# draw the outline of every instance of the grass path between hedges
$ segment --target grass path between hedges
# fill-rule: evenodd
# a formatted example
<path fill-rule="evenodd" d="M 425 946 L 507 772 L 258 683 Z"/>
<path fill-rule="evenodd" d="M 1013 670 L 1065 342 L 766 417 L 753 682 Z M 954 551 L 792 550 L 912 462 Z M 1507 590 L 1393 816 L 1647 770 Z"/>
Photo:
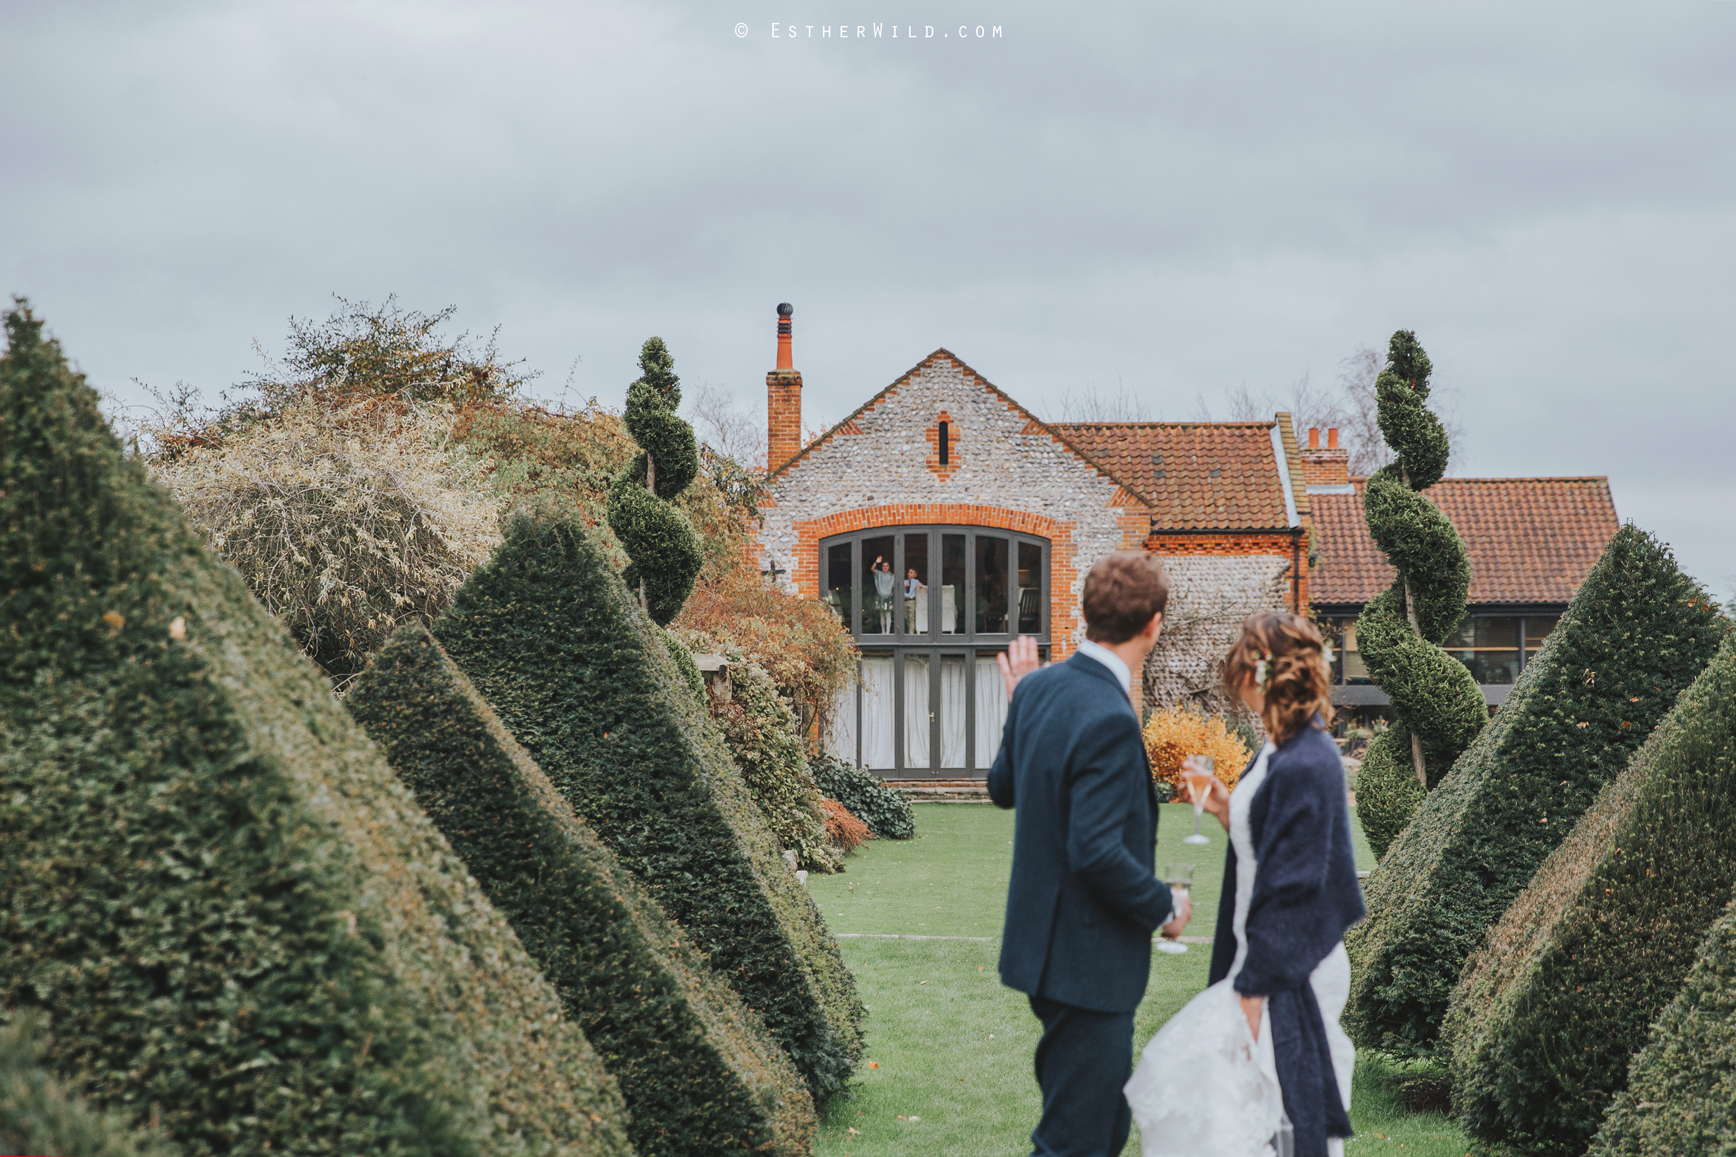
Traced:
<path fill-rule="evenodd" d="M 867 1059 L 851 1096 L 841 1097 L 827 1110 L 815 1148 L 818 1157 L 1012 1157 L 1027 1153 L 1040 1102 L 1030 1063 L 1039 1027 L 1023 995 L 1001 987 L 996 970 L 1011 850 L 1012 814 L 984 804 L 917 804 L 917 836 L 908 842 L 873 841 L 849 859 L 847 872 L 808 880 L 869 1007 Z M 1348 1147 L 1350 1154 L 1402 1153 L 1409 1157 L 1460 1157 L 1468 1148 L 1462 1134 L 1440 1114 L 1405 1114 L 1394 1089 L 1396 1074 L 1380 1057 L 1361 1057 L 1353 1090 L 1353 1123 L 1359 1134 Z M 1158 865 L 1176 861 L 1196 863 L 1195 912 L 1188 935 L 1209 936 L 1215 922 L 1226 836 L 1209 828 L 1213 843 L 1205 848 L 1181 844 L 1194 822 L 1188 805 L 1165 805 L 1160 824 Z M 1150 987 L 1136 1018 L 1136 1049 L 1206 983 L 1210 945 L 1194 944 L 1184 956 L 1154 953 Z M 1360 868 L 1374 863 L 1358 829 Z M 1137 1157 L 1137 1131 L 1125 1153 Z"/>

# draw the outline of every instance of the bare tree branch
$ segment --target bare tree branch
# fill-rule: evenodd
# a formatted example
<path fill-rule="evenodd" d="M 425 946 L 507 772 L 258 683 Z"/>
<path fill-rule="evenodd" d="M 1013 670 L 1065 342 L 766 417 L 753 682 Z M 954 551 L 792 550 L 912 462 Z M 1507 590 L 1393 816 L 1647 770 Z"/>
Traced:
<path fill-rule="evenodd" d="M 737 407 L 732 393 L 703 382 L 689 395 L 692 419 L 702 441 L 714 450 L 745 468 L 762 470 L 766 464 L 766 423 L 751 412 Z"/>
<path fill-rule="evenodd" d="M 1144 403 L 1130 392 L 1118 381 L 1114 394 L 1098 390 L 1095 383 L 1075 393 L 1071 388 L 1064 390 L 1058 399 L 1046 408 L 1044 420 L 1051 423 L 1129 423 L 1153 421 L 1154 417 Z"/>

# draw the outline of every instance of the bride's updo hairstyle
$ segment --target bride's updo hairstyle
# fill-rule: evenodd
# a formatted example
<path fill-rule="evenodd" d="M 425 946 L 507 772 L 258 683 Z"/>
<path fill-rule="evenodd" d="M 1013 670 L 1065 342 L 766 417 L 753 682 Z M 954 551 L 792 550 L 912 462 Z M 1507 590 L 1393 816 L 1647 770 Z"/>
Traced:
<path fill-rule="evenodd" d="M 1323 638 L 1314 624 L 1302 617 L 1284 612 L 1260 612 L 1245 618 L 1239 638 L 1229 651 L 1223 669 L 1224 686 L 1234 698 L 1251 678 L 1264 693 L 1262 722 L 1273 744 L 1280 744 L 1299 731 L 1317 714 L 1328 724 L 1334 715 L 1330 700 L 1331 677 Z"/>

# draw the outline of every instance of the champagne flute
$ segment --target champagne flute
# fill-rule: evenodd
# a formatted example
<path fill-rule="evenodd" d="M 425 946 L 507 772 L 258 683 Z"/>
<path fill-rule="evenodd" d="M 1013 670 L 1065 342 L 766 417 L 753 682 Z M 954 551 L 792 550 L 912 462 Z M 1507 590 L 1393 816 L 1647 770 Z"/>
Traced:
<path fill-rule="evenodd" d="M 1195 813 L 1195 825 L 1193 834 L 1184 838 L 1183 843 L 1197 845 L 1207 845 L 1212 841 L 1200 831 L 1205 799 L 1209 796 L 1215 775 L 1215 762 L 1212 756 L 1201 754 L 1191 754 L 1182 761 L 1183 779 L 1189 789 Z"/>
<path fill-rule="evenodd" d="M 1193 863 L 1168 863 L 1166 867 L 1164 879 L 1171 891 L 1173 897 L 1185 897 L 1189 895 L 1194 867 Z M 1188 952 L 1188 946 L 1179 942 L 1160 937 L 1155 944 L 1156 950 L 1169 954 L 1184 954 Z"/>

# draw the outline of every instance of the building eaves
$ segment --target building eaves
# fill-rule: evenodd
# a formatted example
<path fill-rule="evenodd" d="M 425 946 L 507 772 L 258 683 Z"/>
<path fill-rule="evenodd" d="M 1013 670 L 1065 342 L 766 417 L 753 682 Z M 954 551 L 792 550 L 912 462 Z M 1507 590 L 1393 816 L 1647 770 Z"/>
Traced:
<path fill-rule="evenodd" d="M 1027 422 L 1026 433 L 1040 432 L 1052 438 L 1066 450 L 1149 508 L 1153 505 L 1150 498 L 1083 450 L 1053 425 L 1042 420 L 944 347 L 934 351 L 867 400 L 855 410 L 805 446 L 792 458 L 768 473 L 767 482 L 772 481 L 792 468 L 809 454 L 841 434 L 853 432 L 846 429 L 878 406 L 925 368 L 943 358 L 952 362 L 967 376 L 985 388 Z"/>

